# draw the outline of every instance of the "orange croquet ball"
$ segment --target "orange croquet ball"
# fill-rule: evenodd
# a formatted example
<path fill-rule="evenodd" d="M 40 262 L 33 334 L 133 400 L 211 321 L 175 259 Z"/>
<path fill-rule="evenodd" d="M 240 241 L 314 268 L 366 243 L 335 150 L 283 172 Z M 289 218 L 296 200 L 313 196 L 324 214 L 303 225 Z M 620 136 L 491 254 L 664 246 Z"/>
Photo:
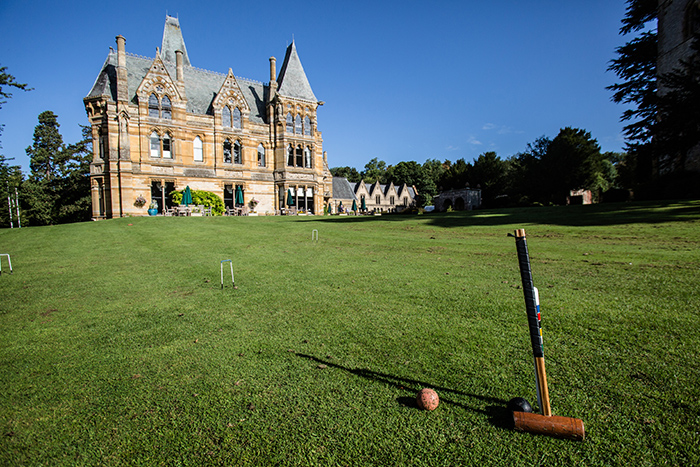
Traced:
<path fill-rule="evenodd" d="M 434 410 L 438 407 L 439 403 L 439 398 L 437 393 L 433 389 L 425 388 L 418 392 L 416 399 L 418 407 L 424 410 L 430 411 Z"/>

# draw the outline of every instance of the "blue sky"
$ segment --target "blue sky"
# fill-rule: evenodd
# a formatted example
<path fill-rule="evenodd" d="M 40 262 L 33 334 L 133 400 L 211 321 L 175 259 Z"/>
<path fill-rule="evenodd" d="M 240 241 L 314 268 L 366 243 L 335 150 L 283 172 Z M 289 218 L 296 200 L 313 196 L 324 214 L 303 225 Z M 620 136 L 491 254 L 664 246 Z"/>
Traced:
<path fill-rule="evenodd" d="M 619 118 L 625 108 L 612 102 L 605 87 L 616 82 L 615 74 L 605 71 L 616 47 L 628 40 L 617 33 L 626 8 L 624 0 L 438 1 L 292 1 L 242 2 L 180 1 L 118 2 L 70 1 L 64 2 L 1 0 L 0 5 L 0 64 L 18 79 L 34 88 L 30 93 L 17 90 L 0 111 L 0 123 L 5 123 L 1 153 L 30 170 L 25 148 L 31 145 L 38 114 L 47 109 L 57 113 L 65 143 L 80 140 L 79 124 L 88 123 L 83 103 L 118 33 L 126 38 L 126 52 L 153 58 L 161 42 L 166 13 L 179 18 L 191 62 L 196 67 L 224 73 L 231 67 L 236 76 L 269 82 L 269 56 L 276 56 L 279 64 L 293 39 L 316 97 L 327 103 L 319 109 L 318 121 L 331 167 L 351 165 L 360 169 L 374 156 L 391 164 L 412 160 L 421 163 L 430 158 L 469 161 L 489 150 L 504 158 L 526 149 L 526 144 L 543 135 L 553 138 L 563 126 L 587 129 L 605 151 L 621 151 L 624 145 Z"/>

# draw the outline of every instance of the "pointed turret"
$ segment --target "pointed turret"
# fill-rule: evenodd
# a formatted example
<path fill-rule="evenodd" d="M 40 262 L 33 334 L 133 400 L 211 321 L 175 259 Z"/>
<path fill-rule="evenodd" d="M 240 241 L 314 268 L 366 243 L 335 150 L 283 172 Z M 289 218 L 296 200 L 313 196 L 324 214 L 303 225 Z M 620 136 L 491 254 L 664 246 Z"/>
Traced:
<path fill-rule="evenodd" d="M 278 81 L 278 93 L 282 96 L 307 100 L 313 102 L 318 102 L 312 90 L 297 53 L 294 41 L 287 49 L 284 61 L 280 70 Z"/>
<path fill-rule="evenodd" d="M 176 63 L 176 51 L 181 51 L 183 64 L 187 66 L 191 66 L 179 22 L 178 18 L 167 16 L 166 17 L 161 49 L 161 58 L 165 61 Z"/>

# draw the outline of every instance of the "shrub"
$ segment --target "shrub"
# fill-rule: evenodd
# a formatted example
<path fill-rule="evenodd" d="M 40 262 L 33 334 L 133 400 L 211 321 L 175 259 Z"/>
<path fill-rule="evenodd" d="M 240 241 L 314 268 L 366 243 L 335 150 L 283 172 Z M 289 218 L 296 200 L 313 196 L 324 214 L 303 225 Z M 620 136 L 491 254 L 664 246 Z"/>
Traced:
<path fill-rule="evenodd" d="M 193 205 L 201 205 L 212 208 L 212 214 L 217 215 L 221 215 L 224 213 L 225 209 L 223 201 L 219 196 L 211 192 L 202 190 L 191 190 Z M 183 191 L 173 191 L 171 194 L 171 198 L 174 203 L 180 204 L 183 196 Z"/>

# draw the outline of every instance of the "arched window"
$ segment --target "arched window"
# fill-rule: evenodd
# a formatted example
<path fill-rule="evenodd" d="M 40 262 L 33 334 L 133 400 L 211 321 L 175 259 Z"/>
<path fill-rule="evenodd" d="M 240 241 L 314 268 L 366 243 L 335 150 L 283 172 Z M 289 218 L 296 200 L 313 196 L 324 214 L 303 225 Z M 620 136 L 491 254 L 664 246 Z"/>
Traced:
<path fill-rule="evenodd" d="M 160 137 L 154 130 L 150 136 L 150 157 L 156 158 L 160 158 Z"/>
<path fill-rule="evenodd" d="M 692 37 L 696 34 L 700 32 L 700 3 L 696 2 L 690 2 L 686 8 L 685 17 L 685 22 L 683 30 L 683 35 L 684 41 Z"/>
<path fill-rule="evenodd" d="M 261 142 L 258 146 L 257 150 L 258 154 L 258 166 L 263 167 L 266 165 L 265 162 L 265 149 Z"/>
<path fill-rule="evenodd" d="M 294 164 L 294 150 L 291 144 L 290 144 L 287 151 L 288 153 L 287 165 L 289 166 L 293 166 Z"/>
<path fill-rule="evenodd" d="M 226 139 L 223 144 L 223 152 L 224 162 L 227 163 L 231 163 L 232 161 L 232 147 L 231 142 L 227 139 Z"/>
<path fill-rule="evenodd" d="M 381 197 L 380 195 L 376 195 L 375 200 L 377 205 L 381 204 Z"/>
<path fill-rule="evenodd" d="M 311 122 L 309 117 L 305 115 L 304 120 L 304 135 L 309 136 L 311 135 Z"/>
<path fill-rule="evenodd" d="M 159 102 L 158 98 L 155 94 L 151 94 L 149 97 L 148 103 L 149 113 L 149 117 L 159 118 L 160 114 L 159 113 Z"/>
<path fill-rule="evenodd" d="M 310 149 L 307 145 L 304 150 L 304 167 L 307 168 L 311 168 L 311 153 Z"/>
<path fill-rule="evenodd" d="M 240 110 L 236 107 L 233 112 L 233 128 L 237 129 L 241 129 L 241 114 Z"/>
<path fill-rule="evenodd" d="M 162 150 L 163 158 L 172 158 L 171 138 L 169 134 L 165 134 L 162 139 Z"/>
<path fill-rule="evenodd" d="M 299 144 L 296 149 L 296 166 L 299 167 L 303 167 L 303 153 L 302 148 Z"/>
<path fill-rule="evenodd" d="M 161 101 L 162 118 L 165 119 L 169 120 L 172 118 L 171 109 L 171 102 L 168 96 L 164 96 Z"/>
<path fill-rule="evenodd" d="M 222 110 L 222 125 L 225 127 L 231 127 L 231 112 L 229 108 L 230 107 L 224 106 Z"/>
<path fill-rule="evenodd" d="M 240 142 L 241 141 L 236 140 L 234 143 L 233 148 L 234 158 L 233 162 L 237 164 L 242 164 L 242 146 Z"/>
<path fill-rule="evenodd" d="M 300 115 L 297 115 L 295 121 L 295 133 L 301 135 L 302 133 L 302 120 Z"/>
<path fill-rule="evenodd" d="M 198 136 L 194 138 L 193 145 L 193 158 L 195 162 L 203 162 L 203 144 L 201 138 Z"/>
<path fill-rule="evenodd" d="M 288 113 L 286 119 L 286 132 L 289 133 L 293 133 L 293 118 L 291 114 L 292 113 Z"/>

